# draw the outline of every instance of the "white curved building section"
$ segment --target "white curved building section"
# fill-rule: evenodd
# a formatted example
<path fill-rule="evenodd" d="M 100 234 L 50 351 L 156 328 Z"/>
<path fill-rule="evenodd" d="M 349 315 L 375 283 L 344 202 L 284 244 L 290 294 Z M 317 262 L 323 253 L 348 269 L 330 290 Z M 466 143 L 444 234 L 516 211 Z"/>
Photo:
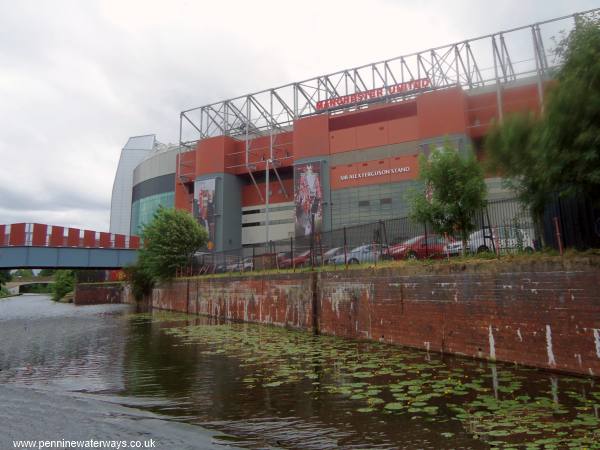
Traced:
<path fill-rule="evenodd" d="M 115 233 L 129 235 L 130 231 L 132 198 L 133 178 L 133 172 L 136 166 L 152 152 L 155 146 L 156 140 L 155 135 L 146 135 L 142 136 L 131 137 L 122 149 L 112 191 L 111 203 L 110 226 L 110 232 Z"/>

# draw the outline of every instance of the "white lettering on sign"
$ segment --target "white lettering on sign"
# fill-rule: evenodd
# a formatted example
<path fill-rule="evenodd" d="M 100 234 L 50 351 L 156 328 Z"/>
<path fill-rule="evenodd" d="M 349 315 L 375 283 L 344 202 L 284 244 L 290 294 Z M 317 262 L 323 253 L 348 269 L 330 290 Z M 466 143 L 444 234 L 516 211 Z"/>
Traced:
<path fill-rule="evenodd" d="M 386 175 L 402 173 L 407 173 L 411 170 L 409 166 L 394 168 L 384 169 L 362 172 L 357 173 L 353 174 L 340 175 L 340 181 L 344 181 L 353 180 Z"/>

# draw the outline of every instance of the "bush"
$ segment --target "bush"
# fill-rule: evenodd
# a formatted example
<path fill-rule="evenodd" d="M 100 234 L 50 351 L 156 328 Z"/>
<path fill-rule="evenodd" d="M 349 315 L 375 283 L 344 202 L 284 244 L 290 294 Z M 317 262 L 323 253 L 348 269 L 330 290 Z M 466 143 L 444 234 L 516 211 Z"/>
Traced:
<path fill-rule="evenodd" d="M 12 277 L 9 270 L 0 270 L 0 286 L 1 286 L 12 280 Z"/>
<path fill-rule="evenodd" d="M 46 268 L 44 269 L 40 269 L 42 270 L 38 273 L 38 277 L 49 277 L 53 276 L 56 271 L 56 269 Z"/>
<path fill-rule="evenodd" d="M 20 286 L 20 293 L 41 294 L 46 294 L 53 293 L 53 289 L 52 284 L 33 284 L 27 285 L 28 284 Z"/>
<path fill-rule="evenodd" d="M 58 270 L 55 274 L 55 281 L 52 287 L 52 300 L 57 301 L 61 300 L 64 296 L 73 291 L 75 284 L 75 273 L 71 270 Z"/>
<path fill-rule="evenodd" d="M 137 301 L 141 301 L 146 295 L 149 295 L 154 285 L 154 281 L 151 275 L 145 271 L 143 269 L 139 264 L 129 266 L 124 269 L 127 281 L 131 286 L 134 297 Z"/>

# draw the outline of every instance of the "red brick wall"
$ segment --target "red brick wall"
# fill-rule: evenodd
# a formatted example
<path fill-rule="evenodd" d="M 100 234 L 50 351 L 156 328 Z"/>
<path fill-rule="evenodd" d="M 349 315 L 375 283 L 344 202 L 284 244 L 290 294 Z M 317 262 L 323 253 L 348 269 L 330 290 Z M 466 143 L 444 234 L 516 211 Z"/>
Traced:
<path fill-rule="evenodd" d="M 156 308 L 208 315 L 233 320 L 269 324 L 311 330 L 313 317 L 312 312 L 312 276 L 293 274 L 267 277 L 246 277 L 182 280 L 155 289 L 153 293 L 152 306 Z"/>
<path fill-rule="evenodd" d="M 124 286 L 122 283 L 106 284 L 86 284 L 82 283 L 76 285 L 73 302 L 77 305 L 89 305 L 113 303 L 123 303 L 123 296 Z"/>
<path fill-rule="evenodd" d="M 319 319 L 321 333 L 341 336 L 374 340 L 431 350 L 518 363 L 538 367 L 600 376 L 600 342 L 596 342 L 600 327 L 600 295 L 596 289 L 600 284 L 600 272 L 596 270 L 555 270 L 548 266 L 545 271 L 537 271 L 530 267 L 477 272 L 468 271 L 459 273 L 406 275 L 393 271 L 381 271 L 359 277 L 354 273 L 326 273 L 321 277 Z"/>
<path fill-rule="evenodd" d="M 518 363 L 537 367 L 596 376 L 600 375 L 600 274 L 597 261 L 583 260 L 566 263 L 557 258 L 540 263 L 482 262 L 472 266 L 455 265 L 328 272 L 317 274 L 305 273 L 179 281 L 154 290 L 153 307 L 208 315 L 236 320 L 294 327 L 307 330 L 313 330 L 313 305 L 317 313 L 318 328 L 321 333 L 353 338 L 375 340 L 429 350 Z M 313 285 L 317 291 L 313 304 Z"/>

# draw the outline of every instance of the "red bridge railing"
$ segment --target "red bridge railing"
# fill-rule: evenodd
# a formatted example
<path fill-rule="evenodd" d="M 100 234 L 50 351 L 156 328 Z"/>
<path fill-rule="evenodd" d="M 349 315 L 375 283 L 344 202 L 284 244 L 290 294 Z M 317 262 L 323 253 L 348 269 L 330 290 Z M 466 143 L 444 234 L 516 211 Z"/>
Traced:
<path fill-rule="evenodd" d="M 131 236 L 67 227 L 35 223 L 17 223 L 13 224 L 0 224 L 0 247 L 17 246 L 56 247 L 86 248 L 139 249 L 141 239 L 137 236 Z"/>

